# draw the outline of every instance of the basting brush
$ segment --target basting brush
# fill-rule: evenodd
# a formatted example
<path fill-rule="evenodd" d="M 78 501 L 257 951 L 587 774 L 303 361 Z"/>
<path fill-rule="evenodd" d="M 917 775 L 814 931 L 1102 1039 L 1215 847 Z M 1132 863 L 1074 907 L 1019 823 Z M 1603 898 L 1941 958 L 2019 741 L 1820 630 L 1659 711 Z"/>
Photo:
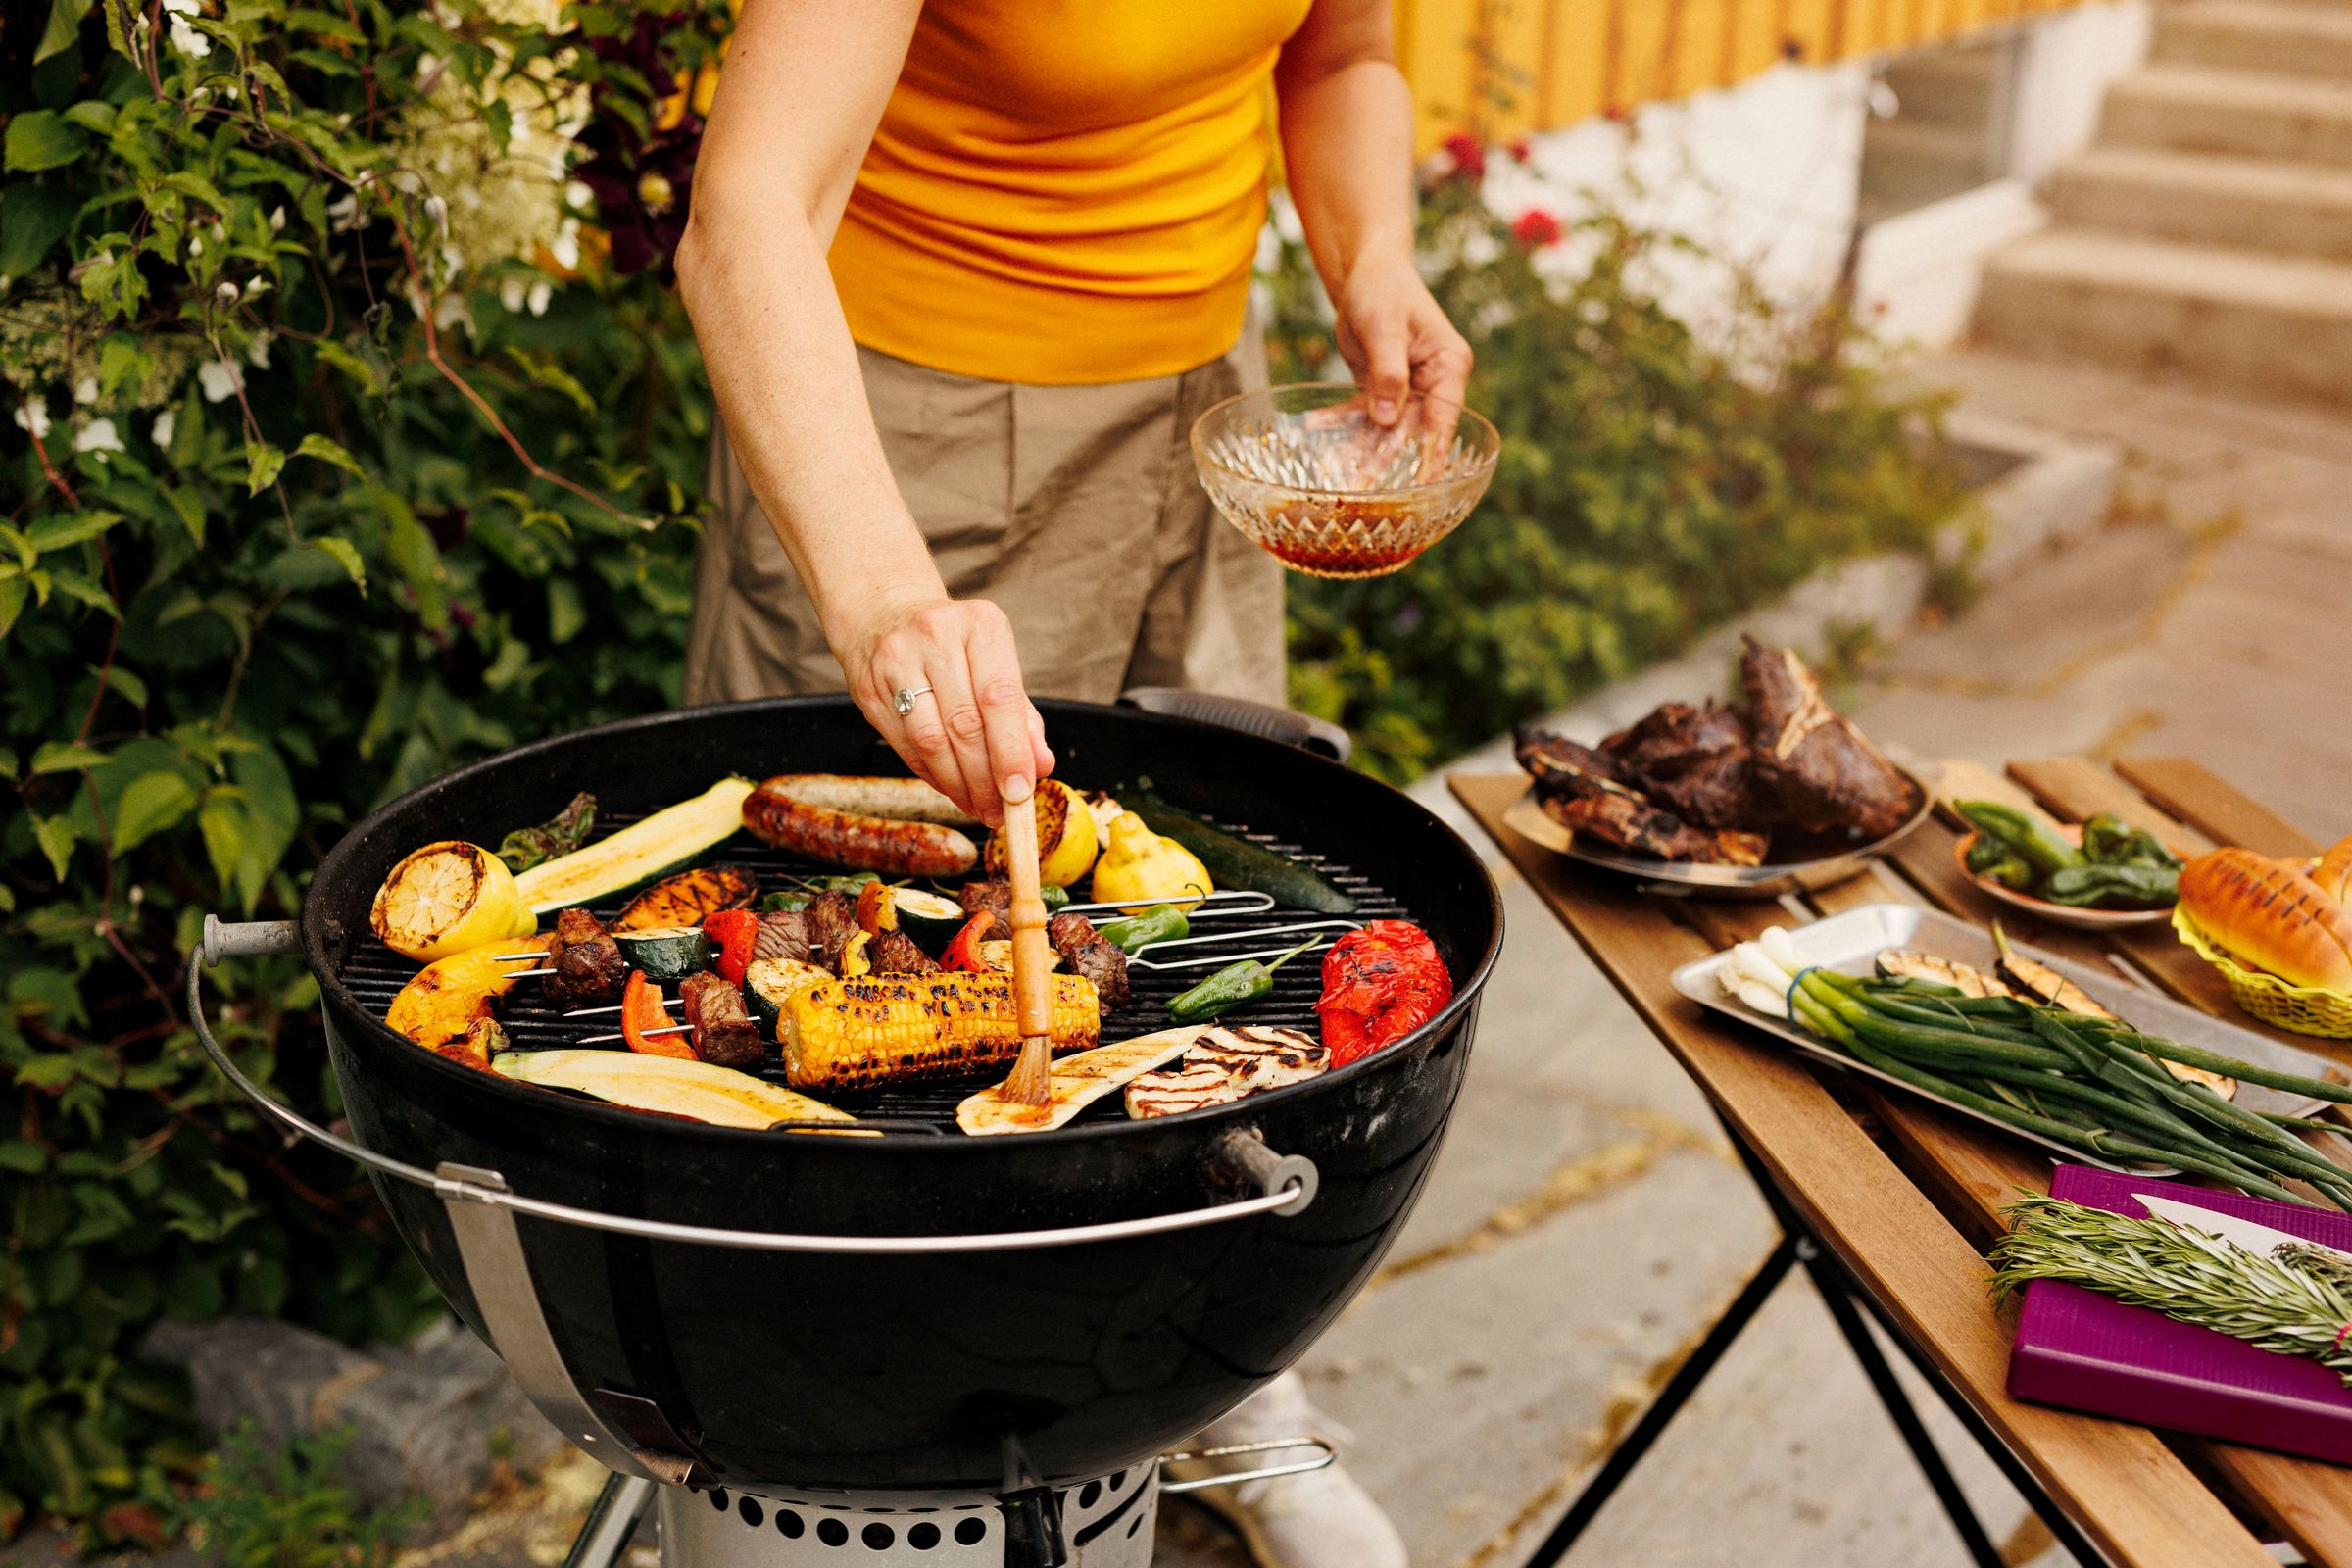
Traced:
<path fill-rule="evenodd" d="M 1047 941 L 1046 912 L 1041 892 L 1034 786 L 1019 799 L 1004 798 L 1003 831 L 1011 895 L 1010 908 L 1012 978 L 1016 1017 L 1023 1038 L 1019 1058 L 999 1092 L 1008 1102 L 1045 1107 L 1051 1099 L 1052 958 Z"/>

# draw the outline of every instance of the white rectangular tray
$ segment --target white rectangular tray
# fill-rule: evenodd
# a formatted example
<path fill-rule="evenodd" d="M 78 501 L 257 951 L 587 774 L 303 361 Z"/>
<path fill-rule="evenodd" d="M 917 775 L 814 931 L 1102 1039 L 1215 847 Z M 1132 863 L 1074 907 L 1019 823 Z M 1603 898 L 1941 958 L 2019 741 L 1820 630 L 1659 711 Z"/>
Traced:
<path fill-rule="evenodd" d="M 1802 964 L 1853 975 L 1870 974 L 1878 954 L 1890 948 L 1910 947 L 1990 971 L 1998 956 L 1989 931 L 1947 913 L 1907 904 L 1884 903 L 1859 907 L 1812 923 L 1788 927 Z M 2122 1018 L 2148 1033 L 2220 1053 L 2249 1063 L 2315 1078 L 2325 1077 L 2330 1061 L 2226 1022 L 2105 970 L 2068 960 L 2023 943 L 2012 943 L 2016 952 L 2052 967 Z M 1810 1058 L 1885 1082 L 2051 1150 L 2070 1161 L 2146 1175 L 2158 1167 L 2121 1165 L 2018 1129 L 1886 1074 L 1841 1053 L 1788 1021 L 1760 1014 L 1723 992 L 1717 974 L 1731 955 L 1722 952 L 1679 968 L 1670 978 L 1676 990 L 1695 1003 L 1775 1035 Z M 2236 1102 L 2256 1110 L 2288 1115 L 2310 1115 L 2321 1102 L 2250 1083 L 2240 1083 Z"/>

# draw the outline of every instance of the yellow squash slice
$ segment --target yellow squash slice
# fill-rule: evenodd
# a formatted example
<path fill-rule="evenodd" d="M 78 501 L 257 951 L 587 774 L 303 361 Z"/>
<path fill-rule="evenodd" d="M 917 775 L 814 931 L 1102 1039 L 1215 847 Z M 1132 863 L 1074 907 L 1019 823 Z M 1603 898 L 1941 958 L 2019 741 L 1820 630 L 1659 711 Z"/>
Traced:
<path fill-rule="evenodd" d="M 451 1054 L 450 1047 L 465 1040 L 471 1026 L 494 1015 L 494 1000 L 512 988 L 516 973 L 534 967 L 528 961 L 497 962 L 495 957 L 506 953 L 546 952 L 550 939 L 503 937 L 435 961 L 413 977 L 394 998 L 385 1019 L 393 1030 L 431 1050 Z"/>
<path fill-rule="evenodd" d="M 492 1068 L 504 1076 L 539 1086 L 570 1090 L 633 1109 L 661 1112 L 723 1126 L 763 1129 L 780 1122 L 854 1120 L 846 1113 L 744 1072 L 696 1060 L 636 1053 L 583 1049 L 557 1049 L 533 1052 L 505 1052 L 493 1058 Z"/>

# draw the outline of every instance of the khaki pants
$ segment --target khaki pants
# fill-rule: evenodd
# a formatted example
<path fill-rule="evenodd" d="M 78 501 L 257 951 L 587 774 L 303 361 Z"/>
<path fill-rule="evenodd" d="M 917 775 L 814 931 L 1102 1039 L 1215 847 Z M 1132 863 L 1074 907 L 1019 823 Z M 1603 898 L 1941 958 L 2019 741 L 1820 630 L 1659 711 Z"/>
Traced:
<path fill-rule="evenodd" d="M 1281 704 L 1285 699 L 1282 568 L 1217 514 L 1197 478 L 1188 443 L 1192 422 L 1216 400 L 1266 384 L 1261 343 L 1252 321 L 1229 355 L 1184 374 L 1095 386 L 1038 386 L 968 379 L 859 348 L 868 400 L 891 468 L 953 595 L 993 600 L 1010 616 L 1031 694 L 1106 702 L 1130 685 L 1183 686 Z M 683 694 L 688 705 L 843 689 L 845 683 L 808 595 L 748 487 L 721 427 L 714 437 L 709 477 L 715 514 L 698 552 L 694 612 Z"/>

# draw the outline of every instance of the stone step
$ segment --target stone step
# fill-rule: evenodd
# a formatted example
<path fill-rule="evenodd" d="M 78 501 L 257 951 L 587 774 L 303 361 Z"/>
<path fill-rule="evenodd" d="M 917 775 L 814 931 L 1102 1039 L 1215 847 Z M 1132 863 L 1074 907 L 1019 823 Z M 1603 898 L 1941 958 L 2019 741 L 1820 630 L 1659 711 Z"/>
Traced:
<path fill-rule="evenodd" d="M 2060 168 L 2050 196 L 2059 224 L 2189 242 L 2352 262 L 2352 169 L 2126 146 L 2095 147 Z"/>
<path fill-rule="evenodd" d="M 2153 54 L 2157 60 L 2236 70 L 2258 70 L 2352 81 L 2352 7 L 2322 7 L 2285 0 L 2189 0 L 2158 10 Z"/>
<path fill-rule="evenodd" d="M 2159 63 L 2117 81 L 2107 93 L 2100 142 L 2352 167 L 2352 84 L 2266 72 L 2231 71 Z"/>
<path fill-rule="evenodd" d="M 2352 265 L 2063 227 L 2028 237 L 1998 251 L 1987 266 L 1977 315 L 1977 333 L 1984 341 L 2037 355 L 2082 357 L 2131 369 L 2180 368 L 2216 381 L 2352 404 Z"/>

